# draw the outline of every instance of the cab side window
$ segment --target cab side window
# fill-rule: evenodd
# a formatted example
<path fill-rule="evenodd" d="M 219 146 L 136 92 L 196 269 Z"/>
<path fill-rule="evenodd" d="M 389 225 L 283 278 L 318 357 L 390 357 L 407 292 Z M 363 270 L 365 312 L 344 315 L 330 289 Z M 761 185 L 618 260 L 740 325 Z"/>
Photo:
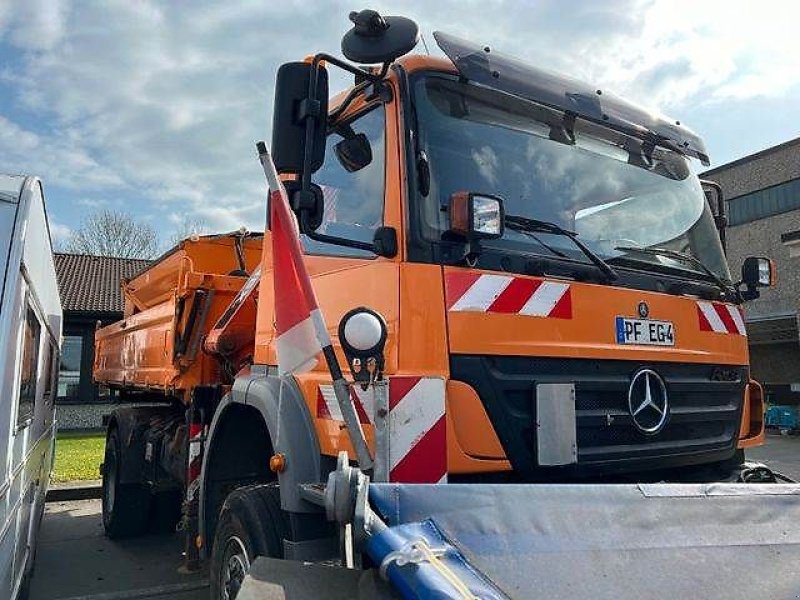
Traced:
<path fill-rule="evenodd" d="M 333 127 L 327 136 L 325 162 L 312 180 L 322 188 L 324 200 L 324 211 L 321 225 L 317 232 L 363 242 L 372 242 L 375 231 L 383 225 L 385 174 L 385 110 L 382 104 L 364 111 L 353 119 Z M 302 240 L 305 251 L 310 254 L 338 256 L 374 257 L 373 252 L 313 241 L 304 234 Z M 352 144 L 349 150 L 344 147 Z M 368 143 L 364 145 L 364 137 Z"/>
<path fill-rule="evenodd" d="M 19 400 L 17 416 L 17 427 L 21 428 L 27 425 L 33 416 L 36 393 L 41 326 L 33 309 L 29 306 L 26 312 L 26 316 L 23 326 L 23 343 L 21 359 L 21 374 L 19 390 Z"/>

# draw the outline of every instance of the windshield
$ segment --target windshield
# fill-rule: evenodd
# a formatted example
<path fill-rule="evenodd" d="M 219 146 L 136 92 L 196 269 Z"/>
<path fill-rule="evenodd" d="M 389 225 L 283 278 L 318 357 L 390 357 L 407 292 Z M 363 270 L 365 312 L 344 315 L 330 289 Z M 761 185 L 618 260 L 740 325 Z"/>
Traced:
<path fill-rule="evenodd" d="M 423 235 L 432 240 L 440 240 L 450 226 L 445 208 L 452 192 L 467 191 L 502 196 L 506 214 L 551 222 L 578 233 L 582 241 L 605 260 L 641 269 L 666 269 L 688 272 L 690 276 L 708 277 L 695 263 L 675 257 L 636 252 L 631 249 L 641 247 L 664 248 L 694 256 L 722 279 L 731 280 L 712 215 L 697 177 L 692 173 L 685 157 L 668 149 L 648 147 L 642 141 L 592 123 L 571 119 L 562 113 L 510 95 L 441 75 L 430 75 L 418 80 L 414 86 L 420 148 L 428 159 L 430 174 L 430 189 L 422 204 Z M 552 248 L 574 260 L 585 259 L 568 239 L 538 232 L 535 236 L 507 227 L 503 238 L 481 242 L 484 248 L 557 256 Z"/>

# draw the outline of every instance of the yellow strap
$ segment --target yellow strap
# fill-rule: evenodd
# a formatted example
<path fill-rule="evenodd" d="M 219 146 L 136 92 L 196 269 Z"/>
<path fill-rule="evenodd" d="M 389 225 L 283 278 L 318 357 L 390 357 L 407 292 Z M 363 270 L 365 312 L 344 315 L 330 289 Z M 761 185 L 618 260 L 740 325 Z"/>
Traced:
<path fill-rule="evenodd" d="M 424 555 L 426 559 L 458 592 L 461 596 L 462 600 L 479 600 L 472 593 L 466 584 L 442 561 L 433 553 L 428 545 L 423 540 L 414 544 Z"/>

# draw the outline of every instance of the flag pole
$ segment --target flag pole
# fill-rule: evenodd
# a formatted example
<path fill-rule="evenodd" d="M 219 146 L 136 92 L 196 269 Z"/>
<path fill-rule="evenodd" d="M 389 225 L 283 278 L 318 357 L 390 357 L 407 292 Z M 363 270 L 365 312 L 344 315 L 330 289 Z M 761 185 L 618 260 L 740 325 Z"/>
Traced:
<path fill-rule="evenodd" d="M 361 423 L 351 398 L 350 387 L 345 379 L 320 312 L 317 310 L 312 313 L 311 317 L 314 321 L 322 352 L 332 379 L 334 392 L 352 445 L 360 468 L 364 471 L 372 471 L 374 464 Z M 274 164 L 264 142 L 260 141 L 256 144 L 260 161 L 271 191 L 280 190 L 285 194 L 285 190 L 278 178 Z M 268 222 L 272 228 L 270 211 L 266 211 L 270 217 Z M 304 264 L 300 259 L 300 266 L 304 271 Z M 306 278 L 308 273 L 303 272 Z"/>

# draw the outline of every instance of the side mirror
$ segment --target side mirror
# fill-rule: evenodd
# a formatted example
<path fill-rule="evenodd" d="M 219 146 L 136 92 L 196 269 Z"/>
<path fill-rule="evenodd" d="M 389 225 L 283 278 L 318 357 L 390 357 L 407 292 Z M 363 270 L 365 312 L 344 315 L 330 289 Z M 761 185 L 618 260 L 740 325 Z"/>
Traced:
<path fill-rule="evenodd" d="M 372 161 L 372 155 L 370 142 L 364 133 L 360 133 L 344 139 L 335 144 L 334 149 L 335 154 L 339 162 L 347 172 L 356 172 L 368 166 Z"/>
<path fill-rule="evenodd" d="M 310 158 L 310 172 L 315 172 L 323 165 L 327 130 L 328 98 L 328 72 L 321 64 L 315 69 L 312 64 L 304 62 L 291 62 L 281 66 L 277 72 L 274 103 L 272 137 L 272 158 L 279 173 L 303 173 L 307 151 Z M 306 124 L 309 118 L 315 122 L 310 148 L 306 148 Z M 313 98 L 309 97 L 311 77 L 317 75 L 316 92 Z"/>
<path fill-rule="evenodd" d="M 773 287 L 777 281 L 777 276 L 774 262 L 770 259 L 763 257 L 747 257 L 744 261 L 742 267 L 742 283 L 746 285 L 751 290 L 762 287 Z"/>
<path fill-rule="evenodd" d="M 449 201 L 450 231 L 470 241 L 481 239 L 489 239 L 502 237 L 504 230 L 504 212 L 502 199 L 496 196 L 467 192 L 456 192 L 451 195 Z"/>

